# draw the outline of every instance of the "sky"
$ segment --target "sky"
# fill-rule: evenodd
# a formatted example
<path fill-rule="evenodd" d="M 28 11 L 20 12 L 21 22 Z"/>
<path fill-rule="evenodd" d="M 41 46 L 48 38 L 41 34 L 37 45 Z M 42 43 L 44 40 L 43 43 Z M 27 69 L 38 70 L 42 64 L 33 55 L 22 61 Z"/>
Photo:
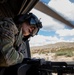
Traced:
<path fill-rule="evenodd" d="M 74 42 L 74 29 L 72 28 L 67 27 L 66 25 L 60 22 L 49 16 L 48 16 L 45 14 L 35 9 L 32 9 L 31 12 L 32 12 L 41 20 L 43 27 L 44 28 L 40 29 L 40 30 L 38 34 L 39 35 L 33 36 L 35 37 L 30 38 L 30 44 L 31 48 L 33 46 L 42 46 L 48 44 L 53 44 L 59 42 Z M 57 12 L 66 19 L 70 21 L 70 22 L 74 24 L 74 0 L 40 0 L 43 2 L 46 4 L 47 4 L 47 6 L 51 8 Z"/>

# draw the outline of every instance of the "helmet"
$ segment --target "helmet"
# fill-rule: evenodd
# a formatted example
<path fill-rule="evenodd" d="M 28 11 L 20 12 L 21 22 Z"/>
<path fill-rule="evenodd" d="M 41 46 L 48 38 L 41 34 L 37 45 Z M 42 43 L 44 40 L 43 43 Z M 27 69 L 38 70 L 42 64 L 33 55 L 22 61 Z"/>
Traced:
<path fill-rule="evenodd" d="M 36 27 L 34 31 L 30 34 L 32 36 L 37 35 L 38 32 L 41 27 L 42 29 L 42 24 L 38 18 L 32 13 L 27 13 L 29 14 L 23 14 L 19 15 L 14 18 L 14 21 L 16 24 L 20 24 L 26 21 L 27 21 L 30 23 L 28 24 Z"/>

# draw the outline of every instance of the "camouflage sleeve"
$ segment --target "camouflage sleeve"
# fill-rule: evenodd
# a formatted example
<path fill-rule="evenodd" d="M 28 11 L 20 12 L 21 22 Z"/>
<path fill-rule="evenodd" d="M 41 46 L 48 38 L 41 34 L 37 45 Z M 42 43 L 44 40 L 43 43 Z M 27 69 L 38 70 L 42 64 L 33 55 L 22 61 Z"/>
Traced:
<path fill-rule="evenodd" d="M 13 46 L 15 39 L 15 38 L 14 34 L 15 36 L 14 32 L 15 34 L 14 29 L 14 25 L 13 25 L 9 23 L 9 25 L 6 21 L 4 22 L 0 22 L 0 55 L 1 53 L 0 58 L 0 66 L 7 66 L 14 65 L 18 63 L 22 62 L 22 61 L 24 57 L 24 55 L 20 52 L 19 52 L 16 50 L 15 49 Z"/>

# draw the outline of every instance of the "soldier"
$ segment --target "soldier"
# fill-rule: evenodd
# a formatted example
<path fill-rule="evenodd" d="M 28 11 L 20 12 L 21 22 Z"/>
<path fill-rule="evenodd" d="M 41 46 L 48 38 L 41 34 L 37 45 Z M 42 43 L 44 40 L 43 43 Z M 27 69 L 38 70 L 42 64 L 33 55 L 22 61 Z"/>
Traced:
<path fill-rule="evenodd" d="M 30 37 L 36 35 L 40 29 L 41 27 L 42 29 L 42 23 L 38 19 L 33 13 L 29 13 L 27 14 L 22 14 L 15 17 L 13 19 L 9 18 L 4 18 L 0 19 L 0 67 L 6 67 L 14 65 L 19 63 L 23 63 L 21 62 L 24 61 L 24 54 L 22 50 L 26 49 L 22 46 L 25 46 L 21 44 L 25 43 L 23 42 L 23 38 L 25 41 Z M 25 49 L 22 49 L 23 48 Z"/>

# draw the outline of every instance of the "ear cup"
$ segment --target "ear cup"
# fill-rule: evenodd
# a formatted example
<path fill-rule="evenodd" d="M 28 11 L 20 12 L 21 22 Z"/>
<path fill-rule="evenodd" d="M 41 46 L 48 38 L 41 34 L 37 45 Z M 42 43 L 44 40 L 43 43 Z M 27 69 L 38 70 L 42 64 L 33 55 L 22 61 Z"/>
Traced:
<path fill-rule="evenodd" d="M 29 14 L 25 14 L 23 15 L 19 15 L 18 20 L 21 24 L 22 23 L 27 19 L 28 15 Z"/>
<path fill-rule="evenodd" d="M 27 19 L 28 15 L 29 14 L 21 14 L 16 16 L 13 18 L 13 19 L 16 24 L 21 24 L 22 23 Z"/>

